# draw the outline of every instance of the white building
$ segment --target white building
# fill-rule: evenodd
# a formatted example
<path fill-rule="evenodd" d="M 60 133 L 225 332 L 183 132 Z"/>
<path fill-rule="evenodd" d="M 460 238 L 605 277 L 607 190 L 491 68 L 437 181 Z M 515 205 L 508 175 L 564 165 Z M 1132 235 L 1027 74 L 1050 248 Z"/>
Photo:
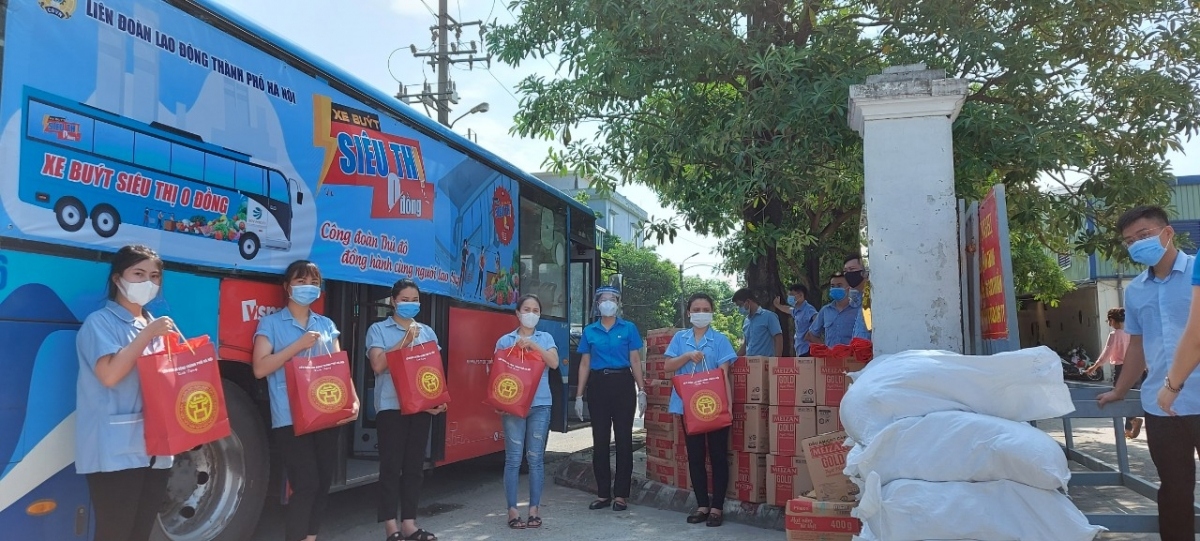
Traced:
<path fill-rule="evenodd" d="M 640 248 L 645 244 L 642 232 L 642 224 L 650 218 L 647 212 L 624 196 L 612 190 L 606 194 L 598 194 L 595 190 L 590 188 L 588 179 L 572 174 L 564 176 L 551 173 L 540 172 L 532 174 L 542 181 L 573 197 L 582 192 L 587 195 L 587 205 L 598 214 L 597 225 L 625 242 L 630 243 Z"/>

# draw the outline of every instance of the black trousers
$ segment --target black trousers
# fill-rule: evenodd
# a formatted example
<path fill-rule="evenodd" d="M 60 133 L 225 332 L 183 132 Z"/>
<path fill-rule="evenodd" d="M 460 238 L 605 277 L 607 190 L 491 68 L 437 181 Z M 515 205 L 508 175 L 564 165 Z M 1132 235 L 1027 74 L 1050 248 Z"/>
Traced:
<path fill-rule="evenodd" d="M 633 446 L 632 439 L 633 423 L 636 410 L 636 385 L 631 371 L 627 370 L 605 374 L 599 370 L 591 371 L 588 380 L 587 395 L 593 438 L 593 466 L 599 499 L 615 498 L 629 498 L 633 466 Z M 610 431 L 615 435 L 616 453 L 616 471 L 614 480 L 610 464 Z"/>
<path fill-rule="evenodd" d="M 1195 541 L 1194 517 L 1194 491 L 1196 483 L 1196 469 L 1195 456 L 1200 447 L 1200 415 L 1164 417 L 1147 414 L 1145 423 L 1148 447 L 1161 482 L 1157 498 L 1160 536 L 1163 541 Z"/>
<path fill-rule="evenodd" d="M 687 435 L 685 439 L 688 456 L 689 473 L 698 507 L 708 507 L 720 511 L 723 507 L 729 480 L 729 464 L 728 451 L 731 427 L 727 427 L 711 432 L 694 435 Z M 711 465 L 713 478 L 713 492 L 711 500 L 707 491 L 709 486 L 705 464 L 706 458 Z"/>
<path fill-rule="evenodd" d="M 381 522 L 396 519 L 398 506 L 401 520 L 415 520 L 423 480 L 426 452 L 433 415 L 422 412 L 405 416 L 396 410 L 385 410 L 378 413 L 376 420 L 380 465 L 380 475 L 378 483 L 380 493 L 377 520 Z"/>
<path fill-rule="evenodd" d="M 86 474 L 86 479 L 95 516 L 95 539 L 109 541 L 147 541 L 166 496 L 166 488 L 170 470 L 145 467 L 118 471 Z"/>
<path fill-rule="evenodd" d="M 286 472 L 287 480 L 292 491 L 285 513 L 285 541 L 300 541 L 311 535 L 319 534 L 320 524 L 325 511 L 337 461 L 337 449 L 339 442 L 340 426 L 299 436 L 295 436 L 293 426 L 273 429 L 276 441 Z"/>

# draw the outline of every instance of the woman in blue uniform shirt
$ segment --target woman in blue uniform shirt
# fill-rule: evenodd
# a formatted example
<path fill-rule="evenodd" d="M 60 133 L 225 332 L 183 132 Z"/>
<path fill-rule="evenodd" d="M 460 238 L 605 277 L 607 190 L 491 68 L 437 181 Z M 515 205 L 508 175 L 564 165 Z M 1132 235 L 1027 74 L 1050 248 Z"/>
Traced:
<path fill-rule="evenodd" d="M 316 541 L 337 462 L 340 426 L 297 436 L 294 432 L 283 365 L 297 355 L 318 356 L 340 351 L 339 331 L 331 320 L 311 310 L 310 305 L 320 297 L 322 276 L 318 267 L 310 261 L 298 260 L 288 266 L 284 274 L 283 288 L 288 299 L 286 308 L 261 319 L 254 338 L 253 369 L 256 378 L 267 377 L 273 434 L 287 473 L 287 480 L 292 490 L 285 514 L 285 541 Z M 342 425 L 357 419 L 357 411 L 355 416 L 346 420 Z"/>
<path fill-rule="evenodd" d="M 609 507 L 616 511 L 627 510 L 627 499 L 630 493 L 632 472 L 632 435 L 635 405 L 645 412 L 645 385 L 640 358 L 640 349 L 644 346 L 639 332 L 634 324 L 619 317 L 620 293 L 616 288 L 605 286 L 596 289 L 595 302 L 600 319 L 584 328 L 578 347 L 581 357 L 575 411 L 582 420 L 583 412 L 583 397 L 586 389 L 591 419 L 593 442 L 593 466 L 599 497 L 588 506 L 594 510 Z M 616 452 L 616 475 L 612 475 L 609 461 L 610 431 L 615 434 Z"/>
<path fill-rule="evenodd" d="M 544 455 L 548 436 L 552 402 L 552 397 L 549 382 L 549 371 L 559 366 L 559 357 L 553 337 L 548 333 L 535 330 L 541 315 L 541 303 L 537 295 L 527 294 L 518 299 L 516 311 L 519 322 L 517 329 L 501 337 L 494 348 L 498 351 L 515 346 L 538 353 L 546 367 L 539 382 L 529 413 L 525 418 L 507 414 L 502 415 L 505 438 L 505 457 L 504 480 L 507 502 L 509 528 L 541 528 L 540 499 L 544 482 Z M 517 504 L 520 466 L 524 454 L 529 462 L 529 517 L 527 523 L 521 520 Z"/>
<path fill-rule="evenodd" d="M 76 429 L 76 471 L 86 476 L 95 517 L 95 540 L 147 540 L 166 494 L 166 485 L 173 456 L 147 457 L 144 438 L 143 402 L 136 362 L 139 357 L 163 350 L 162 335 L 175 328 L 169 317 L 154 318 L 143 307 L 157 296 L 162 282 L 163 263 L 155 251 L 141 244 L 120 248 L 113 259 L 108 280 L 107 304 L 86 318 L 77 335 L 78 363 Z"/>
<path fill-rule="evenodd" d="M 677 332 L 664 353 L 668 357 L 664 368 L 679 375 L 719 369 L 725 372 L 727 385 L 731 383 L 728 373 L 729 367 L 738 355 L 725 335 L 711 328 L 715 303 L 709 295 L 697 292 L 688 299 L 687 310 L 692 327 Z M 728 450 L 730 435 L 730 426 L 707 433 L 685 435 L 690 477 L 698 505 L 697 510 L 686 519 L 690 525 L 705 522 L 708 527 L 722 526 L 723 520 L 723 505 L 729 480 Z M 669 413 L 682 416 L 684 412 L 681 398 L 673 389 L 669 405 Z M 705 459 L 711 464 L 713 477 L 713 493 L 710 499 Z M 730 387 L 727 396 L 733 396 Z"/>
<path fill-rule="evenodd" d="M 417 346 L 429 342 L 437 343 L 437 336 L 429 326 L 414 321 L 420 310 L 420 292 L 416 283 L 409 279 L 401 279 L 392 286 L 390 299 L 394 310 L 393 316 L 372 325 L 367 332 L 367 357 L 376 376 L 375 408 L 377 412 L 376 423 L 380 461 L 378 521 L 384 523 L 387 541 L 436 541 L 436 535 L 417 527 L 415 520 L 423 480 L 426 452 L 433 416 L 447 411 L 446 405 L 413 414 L 401 414 L 398 394 L 388 370 L 387 353 L 403 347 Z M 398 505 L 401 522 L 397 523 Z"/>

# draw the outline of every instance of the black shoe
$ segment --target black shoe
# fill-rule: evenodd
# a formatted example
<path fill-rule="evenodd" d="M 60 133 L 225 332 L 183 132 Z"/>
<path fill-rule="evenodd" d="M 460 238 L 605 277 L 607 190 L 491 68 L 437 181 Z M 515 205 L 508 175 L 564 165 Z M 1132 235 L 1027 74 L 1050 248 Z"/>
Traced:
<path fill-rule="evenodd" d="M 688 516 L 686 520 L 688 524 L 696 524 L 705 523 L 709 517 L 709 513 L 696 511 L 692 514 Z"/>
<path fill-rule="evenodd" d="M 612 499 L 597 499 L 590 504 L 589 507 L 590 510 L 596 510 L 605 508 L 609 507 L 612 502 Z"/>
<path fill-rule="evenodd" d="M 628 509 L 627 503 L 618 501 L 614 501 L 611 508 L 615 511 L 624 511 Z"/>

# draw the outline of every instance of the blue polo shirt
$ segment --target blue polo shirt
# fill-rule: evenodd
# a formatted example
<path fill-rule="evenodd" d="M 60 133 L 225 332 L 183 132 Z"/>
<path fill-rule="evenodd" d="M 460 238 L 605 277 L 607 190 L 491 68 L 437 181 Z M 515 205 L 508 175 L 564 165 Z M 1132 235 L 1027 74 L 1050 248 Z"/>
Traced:
<path fill-rule="evenodd" d="M 549 366 L 543 372 L 534 398 L 531 407 L 552 405 L 552 396 L 549 384 Z M 557 347 L 553 338 L 548 332 L 536 331 L 530 338 L 537 345 L 551 353 L 557 355 Z M 503 336 L 497 341 L 495 351 L 510 348 L 519 340 L 518 329 Z"/>
<path fill-rule="evenodd" d="M 1179 251 L 1168 277 L 1161 279 L 1153 276 L 1151 268 L 1137 276 L 1127 287 L 1125 293 L 1126 316 L 1125 329 L 1130 335 L 1141 336 L 1149 375 L 1141 387 L 1142 407 L 1150 415 L 1163 416 L 1167 415 L 1157 404 L 1157 395 L 1164 383 L 1189 316 L 1193 284 L 1200 284 L 1200 276 L 1195 276 L 1194 257 Z M 1176 384 L 1183 383 L 1183 389 L 1172 407 L 1180 415 L 1200 415 L 1200 371 L 1194 371 L 1185 382 L 1172 382 Z"/>
<path fill-rule="evenodd" d="M 631 368 L 630 352 L 639 351 L 643 346 L 643 341 L 637 328 L 633 323 L 617 317 L 615 322 L 611 329 L 606 329 L 599 320 L 590 324 L 583 329 L 581 338 L 577 350 L 581 354 L 590 354 L 590 370 Z"/>
<path fill-rule="evenodd" d="M 745 353 L 749 356 L 775 356 L 774 337 L 783 333 L 778 317 L 773 313 L 769 312 L 761 307 L 758 307 L 755 312 L 746 315 L 742 327 L 746 345 Z"/>
<path fill-rule="evenodd" d="M 808 341 L 804 339 L 805 335 L 808 331 L 818 311 L 806 300 L 800 306 L 792 307 L 791 314 L 795 322 L 795 331 L 793 343 L 796 356 L 808 356 L 810 349 L 810 345 Z"/>
<path fill-rule="evenodd" d="M 300 356 L 318 356 L 334 352 L 334 342 L 341 333 L 329 318 L 311 311 L 305 328 L 300 326 L 287 308 L 260 319 L 255 335 L 255 340 L 259 336 L 264 336 L 270 341 L 273 353 L 285 348 L 303 336 L 307 332 L 312 331 L 320 333 L 321 337 L 313 348 L 300 354 Z M 286 384 L 285 372 L 282 367 L 267 376 L 272 422 L 272 428 L 292 426 L 292 418 Z"/>
<path fill-rule="evenodd" d="M 368 330 L 366 342 L 368 362 L 371 348 L 379 348 L 386 351 L 402 340 L 407 332 L 407 328 L 402 328 L 393 316 L 373 324 Z M 389 370 L 385 369 L 383 373 L 378 374 L 375 380 L 375 394 L 373 402 L 376 411 L 400 410 L 397 391 L 392 380 Z M 410 346 L 417 346 L 431 341 L 437 343 L 437 337 L 432 328 L 415 321 L 412 323 L 419 326 L 419 333 Z"/>
<path fill-rule="evenodd" d="M 704 353 L 704 361 L 697 363 L 689 361 L 675 371 L 675 375 L 690 374 L 717 369 L 726 364 L 736 360 L 737 354 L 727 337 L 722 333 L 715 330 L 710 326 L 706 331 L 699 342 L 696 341 L 693 329 L 685 329 L 677 332 L 665 351 L 665 355 L 669 358 L 677 357 L 692 351 L 700 351 Z M 683 415 L 683 402 L 673 388 L 669 404 L 669 413 Z"/>
<path fill-rule="evenodd" d="M 76 335 L 77 355 L 78 359 L 75 461 L 76 472 L 82 474 L 119 471 L 150 466 L 150 458 L 146 453 L 144 431 L 143 405 L 139 373 L 135 368 L 111 388 L 104 386 L 95 373 L 95 367 L 101 358 L 118 352 L 133 341 L 145 326 L 122 306 L 110 300 L 103 308 L 92 313 L 87 317 Z M 154 469 L 165 469 L 173 466 L 173 456 L 157 456 L 153 465 Z M 162 338 L 156 338 L 142 353 L 146 355 L 163 350 Z"/>
<path fill-rule="evenodd" d="M 861 316 L 861 308 L 855 308 L 848 305 L 844 308 L 839 310 L 834 302 L 822 306 L 808 331 L 817 336 L 822 337 L 825 345 L 830 346 L 849 344 L 852 339 L 856 320 Z"/>
<path fill-rule="evenodd" d="M 860 308 L 856 311 L 858 312 L 855 322 L 852 334 L 852 338 L 859 338 L 867 340 L 871 340 L 871 330 L 866 327 L 865 320 L 865 311 Z"/>

